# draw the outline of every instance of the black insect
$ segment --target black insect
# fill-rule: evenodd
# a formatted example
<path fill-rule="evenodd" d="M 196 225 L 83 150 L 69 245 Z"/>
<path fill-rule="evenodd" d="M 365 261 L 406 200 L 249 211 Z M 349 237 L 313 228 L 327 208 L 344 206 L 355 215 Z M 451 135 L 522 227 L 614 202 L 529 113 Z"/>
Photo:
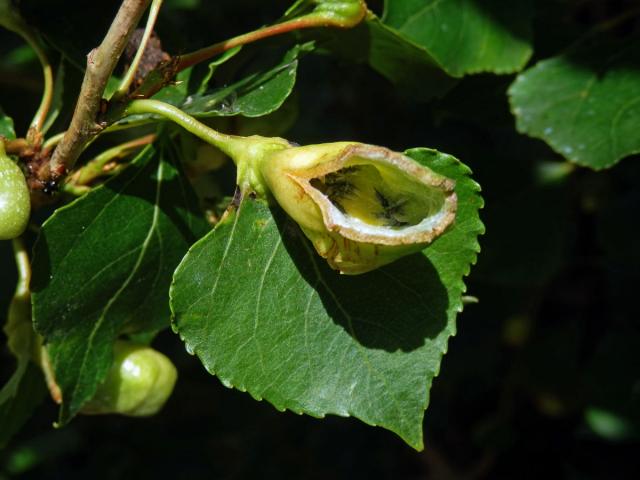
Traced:
<path fill-rule="evenodd" d="M 326 195 L 336 207 L 344 214 L 345 210 L 341 203 L 342 200 L 352 195 L 356 192 L 357 188 L 348 178 L 360 169 L 356 166 L 346 167 L 338 171 L 327 174 L 322 179 L 316 178 L 311 181 L 311 185 Z"/>
<path fill-rule="evenodd" d="M 409 225 L 409 222 L 401 220 L 397 217 L 403 215 L 403 207 L 406 202 L 406 199 L 401 199 L 395 203 L 391 203 L 388 198 L 384 196 L 381 192 L 376 189 L 375 191 L 376 197 L 382 208 L 382 211 L 376 216 L 385 220 L 387 226 L 398 227 Z"/>
<path fill-rule="evenodd" d="M 59 185 L 58 181 L 54 180 L 50 180 L 45 182 L 42 189 L 43 193 L 44 193 L 48 195 L 52 195 L 56 193 L 58 191 Z"/>

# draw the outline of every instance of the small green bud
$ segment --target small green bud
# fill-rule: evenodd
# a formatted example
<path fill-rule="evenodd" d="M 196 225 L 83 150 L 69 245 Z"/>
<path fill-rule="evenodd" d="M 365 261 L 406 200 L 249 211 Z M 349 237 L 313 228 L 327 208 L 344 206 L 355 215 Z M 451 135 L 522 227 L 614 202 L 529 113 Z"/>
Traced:
<path fill-rule="evenodd" d="M 319 254 L 327 260 L 331 267 L 345 274 L 358 274 L 372 270 L 404 256 L 421 250 L 446 230 L 455 220 L 457 200 L 454 190 L 455 182 L 434 172 L 404 155 L 382 147 L 352 142 L 341 142 L 284 149 L 262 157 L 258 164 L 258 169 L 269 190 L 283 209 L 298 223 Z"/>
<path fill-rule="evenodd" d="M 0 139 L 0 240 L 5 240 L 15 238 L 22 234 L 26 227 L 30 216 L 30 199 L 29 190 L 23 173 L 18 165 L 14 162 L 5 154 L 4 147 Z"/>
<path fill-rule="evenodd" d="M 114 358 L 112 366 L 104 382 L 98 389 L 93 399 L 84 406 L 82 412 L 88 414 L 99 414 L 116 413 L 131 416 L 148 416 L 153 415 L 161 409 L 169 397 L 174 387 L 177 377 L 176 368 L 166 356 L 147 346 L 125 341 L 116 341 L 114 348 Z"/>
<path fill-rule="evenodd" d="M 286 18 L 298 16 L 303 19 L 313 21 L 320 25 L 330 26 L 342 28 L 349 28 L 355 26 L 363 20 L 367 12 L 367 7 L 364 0 L 298 0 L 285 14 Z"/>
<path fill-rule="evenodd" d="M 358 24 L 363 18 L 367 10 L 364 0 L 316 0 L 317 5 L 312 16 L 325 19 L 333 25 L 341 27 L 351 27 Z"/>

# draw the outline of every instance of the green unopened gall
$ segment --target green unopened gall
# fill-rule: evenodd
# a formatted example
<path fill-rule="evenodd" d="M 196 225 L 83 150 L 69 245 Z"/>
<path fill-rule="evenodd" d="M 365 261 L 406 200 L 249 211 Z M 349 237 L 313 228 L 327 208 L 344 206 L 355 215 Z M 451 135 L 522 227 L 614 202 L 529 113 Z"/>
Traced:
<path fill-rule="evenodd" d="M 29 190 L 23 173 L 18 165 L 5 154 L 4 147 L 0 139 L 0 240 L 6 240 L 15 238 L 22 234 L 26 227 L 30 216 L 30 199 Z"/>
<path fill-rule="evenodd" d="M 382 147 L 353 142 L 332 143 L 283 149 L 264 156 L 259 163 L 260 174 L 268 189 L 280 205 L 300 226 L 319 254 L 326 259 L 331 267 L 345 274 L 358 274 L 370 271 L 406 255 L 423 249 L 454 223 L 457 205 L 454 181 L 440 175 L 402 154 Z"/>
<path fill-rule="evenodd" d="M 112 366 L 104 383 L 100 385 L 93 399 L 83 407 L 82 413 L 91 414 L 102 414 L 115 413 L 130 416 L 148 416 L 156 414 L 164 405 L 172 392 L 177 378 L 177 372 L 175 367 L 165 355 L 147 346 L 125 341 L 116 341 L 114 348 L 114 358 Z"/>

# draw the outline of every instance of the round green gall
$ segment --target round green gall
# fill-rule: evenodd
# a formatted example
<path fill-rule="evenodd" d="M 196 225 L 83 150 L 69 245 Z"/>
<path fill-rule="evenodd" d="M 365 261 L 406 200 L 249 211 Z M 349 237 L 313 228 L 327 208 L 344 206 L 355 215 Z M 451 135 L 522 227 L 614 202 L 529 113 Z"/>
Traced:
<path fill-rule="evenodd" d="M 366 3 L 362 0 L 320 0 L 315 8 L 314 12 L 311 16 L 320 18 L 326 20 L 328 25 L 332 25 L 345 28 L 353 27 L 362 21 L 366 14 L 367 10 Z"/>
<path fill-rule="evenodd" d="M 83 407 L 82 413 L 89 414 L 102 414 L 115 413 L 130 416 L 148 416 L 156 414 L 164 405 L 172 392 L 177 378 L 177 372 L 175 367 L 165 355 L 145 345 L 124 341 L 116 341 L 114 348 L 114 358 L 112 366 L 104 382 L 98 389 L 93 399 Z"/>
<path fill-rule="evenodd" d="M 15 238 L 22 234 L 26 227 L 30 216 L 30 199 L 29 190 L 23 173 L 18 165 L 14 162 L 5 154 L 2 144 L 0 144 L 0 240 L 6 240 Z"/>

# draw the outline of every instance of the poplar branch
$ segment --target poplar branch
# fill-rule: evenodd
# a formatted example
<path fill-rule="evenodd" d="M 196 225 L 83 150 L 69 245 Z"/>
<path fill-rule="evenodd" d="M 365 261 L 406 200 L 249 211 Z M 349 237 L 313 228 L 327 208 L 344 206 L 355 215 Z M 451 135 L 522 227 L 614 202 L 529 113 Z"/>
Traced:
<path fill-rule="evenodd" d="M 108 31 L 101 44 L 90 52 L 87 58 L 87 66 L 78 99 L 71 122 L 62 140 L 56 148 L 49 162 L 45 163 L 37 173 L 37 178 L 43 186 L 51 181 L 56 182 L 68 172 L 73 166 L 89 140 L 104 128 L 96 122 L 103 94 L 108 81 L 130 37 L 140 20 L 149 3 L 149 0 L 123 0 L 121 5 Z"/>

